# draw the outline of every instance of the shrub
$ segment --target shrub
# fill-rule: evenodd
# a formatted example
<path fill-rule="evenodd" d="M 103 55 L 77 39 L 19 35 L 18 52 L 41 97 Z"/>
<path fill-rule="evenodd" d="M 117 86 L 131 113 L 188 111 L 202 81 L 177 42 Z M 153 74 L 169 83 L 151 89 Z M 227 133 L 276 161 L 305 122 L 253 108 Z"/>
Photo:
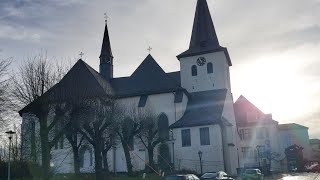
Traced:
<path fill-rule="evenodd" d="M 28 178 L 32 179 L 41 177 L 41 167 L 37 164 L 28 162 L 18 161 L 14 161 L 16 162 L 11 162 L 10 168 L 11 170 L 11 175 L 12 179 L 27 178 Z M 7 178 L 8 174 L 8 163 L 6 162 L 0 162 L 0 179 L 4 179 Z"/>
<path fill-rule="evenodd" d="M 160 143 L 159 150 L 158 162 L 159 168 L 162 172 L 163 171 L 167 173 L 171 171 L 171 167 L 170 169 L 171 164 L 171 160 L 169 148 L 167 144 L 162 143 L 161 145 Z"/>

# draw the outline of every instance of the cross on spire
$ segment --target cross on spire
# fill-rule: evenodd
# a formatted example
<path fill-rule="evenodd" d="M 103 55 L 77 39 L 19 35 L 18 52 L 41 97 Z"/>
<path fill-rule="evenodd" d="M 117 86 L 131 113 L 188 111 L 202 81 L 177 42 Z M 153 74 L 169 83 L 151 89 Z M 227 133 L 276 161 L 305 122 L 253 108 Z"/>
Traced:
<path fill-rule="evenodd" d="M 148 50 L 150 55 L 152 48 L 150 45 L 147 50 Z"/>
<path fill-rule="evenodd" d="M 84 54 L 82 51 L 79 53 L 80 58 L 81 60 Z"/>
<path fill-rule="evenodd" d="M 110 17 L 106 14 L 108 13 L 104 13 L 105 22 L 107 23 L 107 21 L 109 18 Z"/>

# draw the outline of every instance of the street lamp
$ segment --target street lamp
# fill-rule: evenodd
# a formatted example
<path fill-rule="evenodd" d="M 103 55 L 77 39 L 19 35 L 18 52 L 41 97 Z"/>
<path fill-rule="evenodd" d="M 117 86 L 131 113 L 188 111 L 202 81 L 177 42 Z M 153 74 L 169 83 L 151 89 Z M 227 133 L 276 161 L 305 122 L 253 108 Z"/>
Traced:
<path fill-rule="evenodd" d="M 10 180 L 10 153 L 12 140 L 13 134 L 14 134 L 16 133 L 11 130 L 6 132 L 4 132 L 8 135 L 9 141 L 9 154 L 8 169 L 8 180 Z"/>
<path fill-rule="evenodd" d="M 202 176 L 202 151 L 199 150 L 198 154 L 199 156 L 200 162 L 200 166 L 201 174 Z"/>

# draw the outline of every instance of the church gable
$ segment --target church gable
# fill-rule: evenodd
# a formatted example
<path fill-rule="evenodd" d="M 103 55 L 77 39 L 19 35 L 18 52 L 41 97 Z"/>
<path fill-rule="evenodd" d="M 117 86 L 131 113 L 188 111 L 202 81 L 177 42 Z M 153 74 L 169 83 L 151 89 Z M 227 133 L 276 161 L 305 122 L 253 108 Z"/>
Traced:
<path fill-rule="evenodd" d="M 144 95 L 170 92 L 174 92 L 180 90 L 184 90 L 180 86 L 178 82 L 167 74 L 164 71 L 157 63 L 151 55 L 148 55 L 145 59 L 130 77 L 120 78 L 115 78 L 110 81 L 114 89 L 117 96 L 124 97 Z M 175 78 L 177 79 L 176 73 Z"/>
<path fill-rule="evenodd" d="M 113 90 L 110 84 L 105 80 L 104 80 L 102 76 L 83 61 L 79 59 L 77 62 L 61 80 L 60 82 L 55 85 L 40 97 L 33 102 L 28 105 L 19 112 L 20 114 L 29 112 L 33 110 L 38 105 L 42 102 L 49 103 L 61 102 L 71 100 L 77 100 L 85 98 L 104 97 L 109 96 L 113 96 Z"/>

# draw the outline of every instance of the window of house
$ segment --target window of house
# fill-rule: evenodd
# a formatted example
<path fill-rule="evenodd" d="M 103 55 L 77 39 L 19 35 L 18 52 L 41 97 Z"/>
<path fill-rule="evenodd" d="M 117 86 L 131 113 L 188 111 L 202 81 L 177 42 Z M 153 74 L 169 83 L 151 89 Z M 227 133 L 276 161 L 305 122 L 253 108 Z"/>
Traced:
<path fill-rule="evenodd" d="M 192 75 L 193 76 L 197 76 L 197 67 L 198 66 L 194 65 L 191 67 Z"/>
<path fill-rule="evenodd" d="M 182 147 L 191 146 L 191 140 L 190 129 L 183 129 L 185 130 L 181 130 L 182 143 Z"/>
<path fill-rule="evenodd" d="M 203 145 L 210 145 L 210 141 L 209 128 L 207 127 L 203 128 L 200 128 L 200 144 Z"/>
<path fill-rule="evenodd" d="M 252 137 L 252 130 L 250 129 L 240 129 L 239 131 L 239 135 L 241 140 L 250 140 Z"/>
<path fill-rule="evenodd" d="M 241 147 L 242 155 L 243 153 L 243 158 L 254 158 L 255 156 L 255 152 L 253 148 L 249 147 Z"/>
<path fill-rule="evenodd" d="M 212 63 L 208 63 L 207 66 L 207 73 L 209 74 L 213 73 L 213 67 Z"/>
<path fill-rule="evenodd" d="M 261 127 L 263 128 L 257 128 L 256 133 L 257 140 L 258 139 L 262 139 L 269 138 L 269 133 L 267 128 L 265 127 Z"/>

